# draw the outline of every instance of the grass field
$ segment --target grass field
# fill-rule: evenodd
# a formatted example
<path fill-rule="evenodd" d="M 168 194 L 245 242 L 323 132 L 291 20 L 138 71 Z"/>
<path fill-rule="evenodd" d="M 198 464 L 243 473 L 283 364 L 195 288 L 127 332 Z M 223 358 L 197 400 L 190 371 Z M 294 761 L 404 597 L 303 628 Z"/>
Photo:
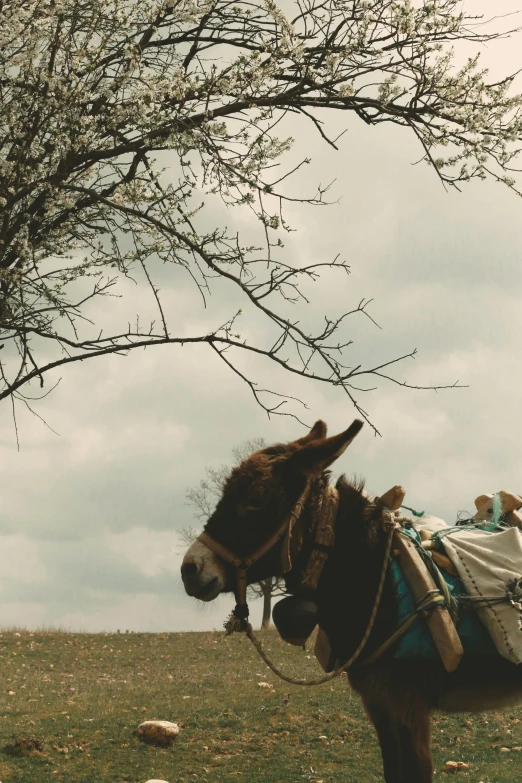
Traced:
<path fill-rule="evenodd" d="M 377 741 L 356 697 L 342 680 L 312 689 L 290 686 L 276 679 L 265 667 L 246 638 L 237 635 L 225 640 L 221 633 L 130 634 L 12 633 L 0 634 L 3 681 L 0 710 L 0 783 L 42 783 L 50 781 L 69 783 L 143 783 L 153 777 L 176 783 L 204 783 L 240 781 L 251 783 L 372 783 L 382 780 Z M 465 761 L 470 767 L 454 776 L 473 783 L 516 783 L 522 780 L 522 708 L 483 715 L 435 716 L 433 728 L 436 780 L 445 781 L 452 777 L 441 771 L 446 760 Z M 318 666 L 309 650 L 305 653 L 280 642 L 272 631 L 262 634 L 276 661 L 296 675 L 317 673 Z M 171 719 L 182 727 L 175 746 L 167 749 L 145 745 L 134 736 L 135 728 L 145 719 Z M 36 739 L 42 749 L 11 756 L 12 746 L 21 739 Z M 273 685 L 272 690 L 258 686 L 263 681 Z"/>

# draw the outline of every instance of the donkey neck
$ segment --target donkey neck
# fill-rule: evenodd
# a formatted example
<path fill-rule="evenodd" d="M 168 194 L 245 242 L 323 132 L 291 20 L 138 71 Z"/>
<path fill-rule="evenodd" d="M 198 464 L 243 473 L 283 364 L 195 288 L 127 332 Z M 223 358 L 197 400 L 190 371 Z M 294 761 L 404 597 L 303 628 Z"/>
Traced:
<path fill-rule="evenodd" d="M 335 544 L 326 564 L 320 581 L 316 596 L 319 610 L 319 624 L 326 632 L 336 656 L 341 663 L 348 659 L 357 647 L 367 627 L 374 602 L 382 569 L 386 543 L 384 534 L 372 529 L 367 512 L 371 501 L 364 495 L 362 486 L 349 485 L 343 477 L 337 484 L 340 502 L 336 525 Z M 392 589 L 387 582 L 373 631 L 370 636 L 363 659 L 379 646 L 392 632 L 396 623 L 396 608 Z"/>

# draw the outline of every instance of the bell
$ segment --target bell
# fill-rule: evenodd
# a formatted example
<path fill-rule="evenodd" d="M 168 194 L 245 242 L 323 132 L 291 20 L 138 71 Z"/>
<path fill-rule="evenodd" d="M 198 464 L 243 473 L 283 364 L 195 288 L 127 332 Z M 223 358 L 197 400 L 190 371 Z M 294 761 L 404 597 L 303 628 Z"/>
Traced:
<path fill-rule="evenodd" d="M 304 646 L 306 641 L 312 633 L 318 622 L 318 606 L 313 600 L 292 595 L 286 597 L 274 605 L 272 614 L 274 623 L 282 639 L 295 646 Z"/>

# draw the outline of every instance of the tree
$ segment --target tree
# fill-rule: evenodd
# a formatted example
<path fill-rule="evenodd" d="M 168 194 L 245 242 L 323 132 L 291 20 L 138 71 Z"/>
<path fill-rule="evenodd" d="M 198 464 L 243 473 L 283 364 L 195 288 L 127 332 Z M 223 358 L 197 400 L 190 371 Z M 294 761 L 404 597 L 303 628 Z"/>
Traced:
<path fill-rule="evenodd" d="M 222 495 L 225 482 L 231 470 L 230 466 L 222 465 L 217 468 L 206 467 L 205 471 L 206 477 L 200 481 L 196 487 L 187 490 L 186 495 L 187 501 L 199 521 L 206 521 L 211 515 L 217 502 Z M 262 629 L 270 628 L 272 598 L 286 595 L 284 579 L 275 577 L 270 577 L 248 586 L 252 597 L 263 598 Z M 263 438 L 252 438 L 232 450 L 234 461 L 237 465 L 252 453 L 263 448 L 266 444 Z M 191 527 L 185 527 L 180 532 L 180 537 L 184 544 L 190 545 L 197 537 L 198 533 Z"/>
<path fill-rule="evenodd" d="M 458 67 L 452 46 L 463 41 L 478 45 L 507 36 L 462 10 L 461 0 L 291 0 L 287 3 L 201 0 L 1 0 L 3 23 L 0 32 L 0 383 L 0 399 L 26 400 L 33 381 L 43 388 L 47 374 L 70 363 L 147 346 L 204 344 L 244 381 L 267 413 L 282 413 L 288 397 L 260 387 L 241 369 L 244 352 L 267 358 L 292 373 L 340 387 L 365 419 L 357 389 L 364 378 L 407 385 L 393 376 L 393 367 L 407 356 L 394 357 L 377 366 L 346 365 L 343 350 L 351 341 L 345 330 L 350 316 L 370 316 L 365 299 L 344 314 L 326 311 L 322 328 L 307 327 L 301 312 L 291 314 L 290 304 L 306 304 L 305 282 L 314 282 L 325 268 L 345 274 L 349 269 L 344 259 L 323 259 L 298 269 L 287 257 L 282 238 L 290 229 L 284 214 L 288 200 L 323 206 L 327 201 L 327 187 L 298 198 L 289 190 L 293 175 L 309 161 L 294 162 L 289 153 L 293 139 L 276 134 L 286 116 L 312 124 L 323 141 L 337 147 L 324 122 L 335 112 L 347 112 L 369 125 L 391 122 L 409 133 L 421 156 L 445 186 L 457 188 L 474 179 L 491 178 L 518 192 L 513 176 L 522 126 L 521 96 L 512 94 L 513 75 L 492 83 L 476 55 Z M 245 305 L 211 330 L 197 334 L 175 333 L 156 278 L 161 264 L 186 273 L 205 298 L 219 279 L 240 295 Z M 130 324 L 100 323 L 91 304 L 104 297 L 107 310 L 127 278 L 149 287 L 141 296 L 142 309 Z M 212 199 L 255 215 L 262 241 L 239 236 L 236 226 L 210 225 Z M 246 339 L 237 332 L 242 309 L 264 319 L 260 337 Z M 158 315 L 151 323 L 144 314 L 148 295 Z"/>

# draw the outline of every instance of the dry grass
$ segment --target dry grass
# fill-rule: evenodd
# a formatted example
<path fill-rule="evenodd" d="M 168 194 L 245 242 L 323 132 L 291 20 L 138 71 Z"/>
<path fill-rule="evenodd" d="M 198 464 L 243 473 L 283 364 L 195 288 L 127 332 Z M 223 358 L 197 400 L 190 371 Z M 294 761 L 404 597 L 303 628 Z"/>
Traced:
<path fill-rule="evenodd" d="M 154 634 L 109 634 L 33 633 L 24 632 L 0 634 L 0 653 L 4 673 L 0 707 L 0 782 L 5 783 L 132 783 L 143 783 L 153 777 L 176 783 L 211 783 L 236 780 L 251 783 L 320 783 L 376 783 L 382 779 L 376 739 L 356 697 L 342 681 L 310 690 L 286 685 L 268 672 L 246 639 L 238 636 L 226 639 L 219 633 Z M 522 709 L 477 716 L 437 717 L 433 720 L 436 781 L 450 779 L 442 770 L 445 760 L 465 761 L 471 766 L 455 776 L 471 783 L 515 783 L 522 778 L 522 712 Z M 180 737 L 172 748 L 154 748 L 141 743 L 133 733 L 142 719 L 171 719 L 181 725 Z M 312 654 L 288 647 L 270 632 L 263 634 L 272 647 L 275 660 L 297 674 L 318 673 Z M 260 688 L 261 680 L 274 687 Z"/>

